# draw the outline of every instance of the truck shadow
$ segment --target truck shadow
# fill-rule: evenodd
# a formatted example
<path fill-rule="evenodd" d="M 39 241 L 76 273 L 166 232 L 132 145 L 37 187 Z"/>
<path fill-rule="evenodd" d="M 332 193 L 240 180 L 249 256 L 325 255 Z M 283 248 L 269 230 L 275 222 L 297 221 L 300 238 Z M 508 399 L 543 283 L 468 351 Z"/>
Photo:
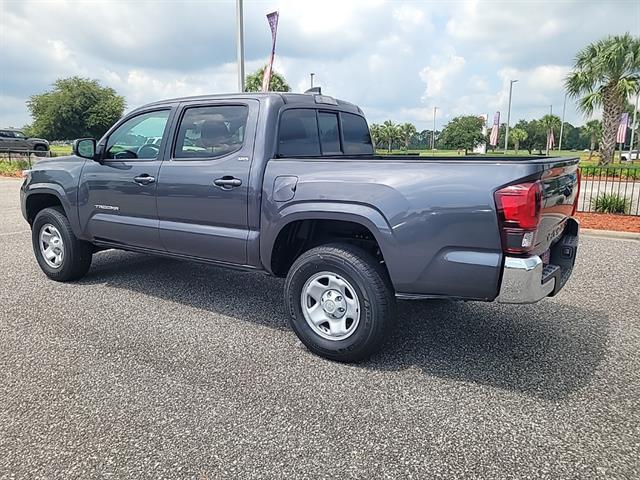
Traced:
<path fill-rule="evenodd" d="M 489 303 L 434 300 L 398 302 L 396 327 L 381 352 L 369 360 L 357 365 L 361 368 L 390 371 L 417 368 L 427 375 L 490 386 L 550 400 L 560 400 L 588 384 L 605 354 L 609 327 L 608 317 L 602 312 L 549 300 L 533 305 L 512 306 Z M 92 268 L 81 284 L 105 284 L 111 287 L 125 289 L 280 330 L 289 330 L 282 298 L 283 281 L 257 273 L 238 272 L 205 265 L 121 252 L 106 252 L 95 256 Z"/>

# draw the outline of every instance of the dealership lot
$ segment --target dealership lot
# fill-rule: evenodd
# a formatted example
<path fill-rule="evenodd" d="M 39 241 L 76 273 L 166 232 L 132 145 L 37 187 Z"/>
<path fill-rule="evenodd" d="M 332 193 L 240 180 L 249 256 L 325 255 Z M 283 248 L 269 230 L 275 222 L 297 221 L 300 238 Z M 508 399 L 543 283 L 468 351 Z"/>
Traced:
<path fill-rule="evenodd" d="M 32 256 L 29 231 L 19 212 L 18 180 L 0 180 L 2 264 L 0 299 L 0 478 L 295 478 L 479 478 L 639 478 L 640 469 L 640 242 L 583 236 L 574 277 L 559 296 L 536 305 L 522 306 L 438 301 L 399 304 L 397 328 L 381 354 L 360 365 L 341 365 L 310 355 L 286 326 L 281 280 L 143 255 L 110 251 L 97 254 L 88 276 L 74 285 L 47 281 Z"/>

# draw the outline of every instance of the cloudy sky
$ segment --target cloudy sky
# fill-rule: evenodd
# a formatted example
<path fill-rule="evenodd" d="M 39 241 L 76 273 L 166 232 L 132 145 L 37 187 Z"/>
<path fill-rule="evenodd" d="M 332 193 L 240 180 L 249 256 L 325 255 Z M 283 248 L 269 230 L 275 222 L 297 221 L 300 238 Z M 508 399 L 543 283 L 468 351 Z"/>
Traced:
<path fill-rule="evenodd" d="M 359 104 L 373 123 L 390 118 L 397 122 L 411 121 L 421 129 L 431 126 L 433 107 L 438 105 L 438 127 L 455 115 L 490 113 L 500 109 L 505 120 L 509 79 L 520 79 L 514 87 L 512 119 L 533 118 L 547 113 L 552 103 L 554 114 L 562 112 L 563 80 L 578 49 L 605 35 L 629 32 L 640 36 L 640 2 L 636 0 L 560 1 L 491 1 L 273 0 L 257 1 L 245 0 L 245 44 L 248 72 L 265 63 L 271 47 L 266 12 L 280 10 L 276 66 L 298 93 L 309 87 L 309 72 L 316 72 L 316 84 L 323 86 L 323 92 Z M 21 126 L 31 121 L 24 102 L 30 95 L 47 90 L 56 78 L 74 75 L 96 78 L 126 97 L 128 110 L 156 99 L 236 90 L 235 1 L 135 1 L 28 1 L 0 0 L 0 126 Z M 568 102 L 566 120 L 576 124 L 584 122 L 572 103 Z"/>

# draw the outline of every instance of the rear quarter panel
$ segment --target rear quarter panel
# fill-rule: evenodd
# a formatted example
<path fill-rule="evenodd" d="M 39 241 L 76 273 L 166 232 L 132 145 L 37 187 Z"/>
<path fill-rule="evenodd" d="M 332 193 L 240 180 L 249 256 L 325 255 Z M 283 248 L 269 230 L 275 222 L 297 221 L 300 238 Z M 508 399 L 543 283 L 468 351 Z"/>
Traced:
<path fill-rule="evenodd" d="M 455 161 L 319 159 L 274 159 L 269 162 L 265 171 L 261 225 L 261 255 L 265 268 L 270 269 L 271 249 L 279 231 L 291 221 L 304 218 L 327 218 L 357 221 L 369 228 L 378 241 L 396 292 L 406 294 L 445 296 L 492 300 L 497 294 L 502 261 L 502 254 L 493 194 L 496 189 L 519 178 L 534 174 L 540 169 L 530 164 L 508 164 Z M 283 202 L 274 201 L 273 188 L 277 176 L 296 176 L 298 180 L 294 198 Z"/>

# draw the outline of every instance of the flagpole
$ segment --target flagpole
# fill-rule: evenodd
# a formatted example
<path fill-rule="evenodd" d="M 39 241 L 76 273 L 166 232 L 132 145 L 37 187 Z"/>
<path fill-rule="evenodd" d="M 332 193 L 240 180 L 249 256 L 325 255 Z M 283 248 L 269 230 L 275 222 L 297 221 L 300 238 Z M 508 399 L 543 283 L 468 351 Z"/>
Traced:
<path fill-rule="evenodd" d="M 240 92 L 244 92 L 244 78 L 245 74 L 244 63 L 244 49 L 243 26 L 243 0 L 236 0 L 236 17 L 237 51 L 238 73 L 238 88 Z"/>

